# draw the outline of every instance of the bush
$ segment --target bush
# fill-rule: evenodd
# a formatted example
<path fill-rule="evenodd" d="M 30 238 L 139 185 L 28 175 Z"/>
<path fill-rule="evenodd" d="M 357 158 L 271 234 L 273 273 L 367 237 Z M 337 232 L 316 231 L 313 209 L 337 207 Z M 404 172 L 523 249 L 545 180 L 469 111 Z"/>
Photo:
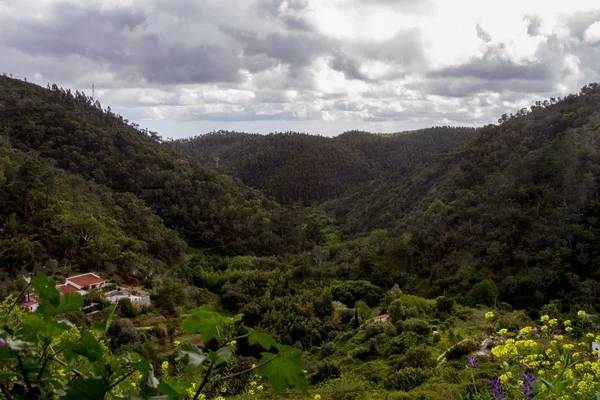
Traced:
<path fill-rule="evenodd" d="M 334 354 L 338 349 L 337 345 L 333 342 L 329 342 L 324 344 L 321 348 L 321 356 L 322 358 L 327 357 Z"/>
<path fill-rule="evenodd" d="M 465 299 L 467 304 L 472 307 L 476 307 L 478 305 L 492 306 L 494 302 L 498 295 L 498 290 L 496 285 L 491 279 L 486 279 L 476 284 L 475 284 L 467 294 Z"/>
<path fill-rule="evenodd" d="M 391 355 L 403 354 L 410 348 L 417 346 L 421 342 L 421 338 L 417 334 L 413 332 L 402 332 L 399 336 L 395 337 L 388 342 L 387 347 L 386 355 L 390 356 Z"/>
<path fill-rule="evenodd" d="M 335 378 L 339 376 L 341 371 L 338 362 L 329 360 L 325 360 L 318 363 L 316 368 L 317 370 L 315 374 L 310 377 L 310 382 L 314 384 L 315 383 L 321 382 L 327 379 Z"/>
<path fill-rule="evenodd" d="M 420 385 L 432 376 L 431 370 L 420 368 L 405 367 L 396 372 L 384 380 L 384 386 L 389 389 L 408 391 Z"/>
<path fill-rule="evenodd" d="M 431 332 L 431 328 L 429 324 L 425 321 L 417 318 L 412 318 L 402 322 L 401 327 L 403 331 L 415 332 L 418 335 L 423 336 L 428 336 Z"/>
<path fill-rule="evenodd" d="M 435 361 L 432 356 L 430 350 L 426 346 L 422 345 L 416 347 L 410 348 L 406 353 L 402 361 L 403 366 L 407 367 L 424 368 L 429 368 L 435 366 Z"/>
<path fill-rule="evenodd" d="M 168 335 L 167 327 L 163 324 L 161 323 L 157 325 L 152 329 L 152 333 L 153 333 L 155 337 L 160 338 L 166 338 Z"/>
<path fill-rule="evenodd" d="M 455 303 L 453 299 L 445 296 L 441 296 L 436 299 L 436 310 L 438 314 L 444 315 L 446 316 L 452 314 L 454 307 Z"/>

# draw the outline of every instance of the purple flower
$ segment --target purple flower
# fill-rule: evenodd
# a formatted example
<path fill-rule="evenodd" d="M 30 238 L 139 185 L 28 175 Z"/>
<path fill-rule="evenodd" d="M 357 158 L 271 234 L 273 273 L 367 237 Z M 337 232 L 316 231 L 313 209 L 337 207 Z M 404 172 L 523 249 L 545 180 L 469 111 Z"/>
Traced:
<path fill-rule="evenodd" d="M 476 361 L 476 356 L 474 356 L 468 358 L 468 362 L 466 366 L 464 366 L 468 369 L 471 368 L 475 368 L 479 366 L 477 362 Z"/>
<path fill-rule="evenodd" d="M 0 346 L 4 346 L 6 343 L 4 339 L 0 338 Z"/>
<path fill-rule="evenodd" d="M 502 385 L 498 377 L 494 376 L 490 385 L 490 389 L 491 393 L 495 400 L 503 400 L 506 394 L 503 390 Z"/>
<path fill-rule="evenodd" d="M 523 383 L 520 386 L 521 389 L 526 399 L 530 400 L 533 396 L 531 393 L 533 389 L 532 384 L 535 380 L 535 378 L 531 372 L 532 371 L 525 371 L 522 376 Z"/>

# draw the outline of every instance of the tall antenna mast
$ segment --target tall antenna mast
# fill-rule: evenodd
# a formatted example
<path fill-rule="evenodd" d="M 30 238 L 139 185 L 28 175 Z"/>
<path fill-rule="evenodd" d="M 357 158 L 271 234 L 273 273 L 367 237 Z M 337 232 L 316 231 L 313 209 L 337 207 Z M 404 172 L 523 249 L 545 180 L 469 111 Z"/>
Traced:
<path fill-rule="evenodd" d="M 92 84 L 92 98 L 96 99 L 95 98 L 95 86 L 96 85 Z"/>

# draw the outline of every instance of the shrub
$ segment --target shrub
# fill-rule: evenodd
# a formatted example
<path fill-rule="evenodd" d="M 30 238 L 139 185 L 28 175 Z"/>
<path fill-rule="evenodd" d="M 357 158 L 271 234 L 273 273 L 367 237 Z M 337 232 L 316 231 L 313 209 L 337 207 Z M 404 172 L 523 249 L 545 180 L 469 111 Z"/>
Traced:
<path fill-rule="evenodd" d="M 432 376 L 431 370 L 420 368 L 405 367 L 399 370 L 384 380 L 384 386 L 389 389 L 408 391 L 420 385 Z"/>
<path fill-rule="evenodd" d="M 403 354 L 410 348 L 417 346 L 421 342 L 421 338 L 417 334 L 413 332 L 402 332 L 399 336 L 395 337 L 388 342 L 388 347 L 386 352 L 385 352 L 388 356 L 398 354 Z"/>
<path fill-rule="evenodd" d="M 435 361 L 432 356 L 431 353 L 427 347 L 423 345 L 422 345 L 408 349 L 401 363 L 406 367 L 412 367 L 427 368 L 435 366 Z"/>
<path fill-rule="evenodd" d="M 339 376 L 341 371 L 338 362 L 329 360 L 325 360 L 318 363 L 316 368 L 317 370 L 315 374 L 310 377 L 311 383 L 316 383 L 321 382 L 327 379 L 335 378 Z"/>
<path fill-rule="evenodd" d="M 431 328 L 429 324 L 425 321 L 417 318 L 412 318 L 403 322 L 401 325 L 403 331 L 415 332 L 417 334 L 421 336 L 428 336 L 431 332 Z"/>
<path fill-rule="evenodd" d="M 329 342 L 324 344 L 321 348 L 321 357 L 327 357 L 335 353 L 338 349 L 337 345 L 333 342 Z"/>

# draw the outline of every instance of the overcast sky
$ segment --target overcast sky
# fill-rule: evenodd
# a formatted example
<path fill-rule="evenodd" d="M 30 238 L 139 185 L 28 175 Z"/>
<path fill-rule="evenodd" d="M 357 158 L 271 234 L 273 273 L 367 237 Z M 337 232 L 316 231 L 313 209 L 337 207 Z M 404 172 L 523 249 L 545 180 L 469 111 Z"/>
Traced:
<path fill-rule="evenodd" d="M 598 1 L 512 0 L 104 0 L 50 1 L 46 0 L 0 0 L 0 71 L 44 85 L 48 82 L 90 93 L 93 82 L 97 100 L 141 126 L 159 131 L 165 137 L 184 137 L 221 129 L 264 133 L 291 130 L 331 136 L 350 129 L 389 132 L 439 125 L 481 125 L 495 122 L 503 112 L 513 112 L 536 101 L 575 92 L 587 82 L 600 81 L 600 5 Z"/>

